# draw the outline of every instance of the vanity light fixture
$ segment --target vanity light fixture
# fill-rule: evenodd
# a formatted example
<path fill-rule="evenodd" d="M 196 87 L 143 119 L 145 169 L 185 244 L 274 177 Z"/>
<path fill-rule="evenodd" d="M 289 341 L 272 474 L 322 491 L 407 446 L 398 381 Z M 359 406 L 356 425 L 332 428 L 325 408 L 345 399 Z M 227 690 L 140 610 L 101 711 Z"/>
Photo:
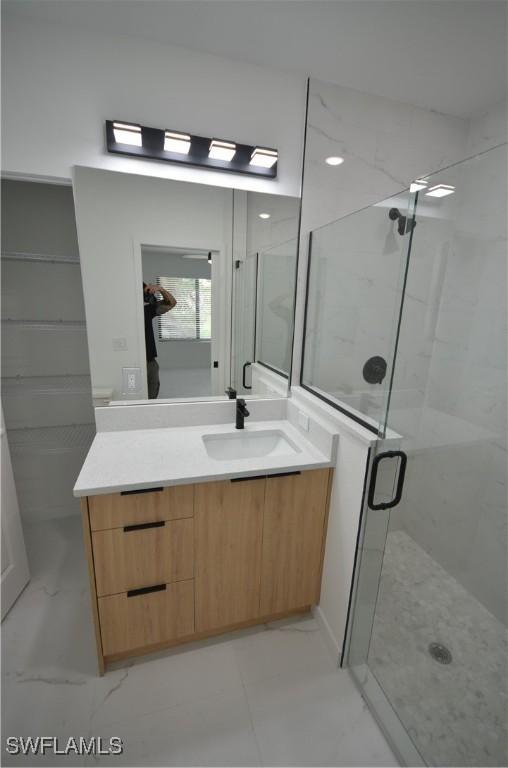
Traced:
<path fill-rule="evenodd" d="M 427 188 L 428 184 L 427 180 L 421 179 L 417 179 L 410 183 L 410 193 L 414 193 L 422 190 Z"/>
<path fill-rule="evenodd" d="M 437 184 L 431 188 L 426 192 L 426 196 L 441 198 L 453 194 L 455 191 L 455 187 L 451 185 L 443 184 Z"/>
<path fill-rule="evenodd" d="M 255 144 L 240 144 L 232 141 L 190 134 L 168 128 L 155 128 L 117 120 L 105 120 L 106 149 L 110 153 L 145 160 L 149 159 L 158 161 L 183 164 L 216 171 L 244 174 L 269 179 L 277 178 L 278 152 L 276 148 L 261 147 Z"/>
<path fill-rule="evenodd" d="M 266 148 L 257 147 L 253 150 L 249 164 L 259 167 L 270 168 L 278 161 L 278 151 Z"/>
<path fill-rule="evenodd" d="M 187 134 L 169 131 L 165 131 L 164 150 L 168 152 L 173 152 L 179 154 L 188 154 L 191 146 L 191 136 Z"/>
<path fill-rule="evenodd" d="M 137 125 L 118 122 L 113 122 L 113 131 L 116 142 L 127 145 L 141 147 L 142 145 L 142 133 L 141 126 Z"/>
<path fill-rule="evenodd" d="M 340 165 L 344 162 L 344 158 L 337 156 L 330 156 L 325 159 L 326 163 L 331 166 L 336 166 Z"/>
<path fill-rule="evenodd" d="M 263 219 L 265 220 L 270 218 L 271 216 L 272 215 L 266 212 L 263 212 L 259 214 L 259 218 Z"/>
<path fill-rule="evenodd" d="M 210 143 L 209 152 L 209 158 L 220 160 L 228 162 L 232 160 L 236 152 L 236 145 L 235 143 L 214 139 L 212 139 Z"/>

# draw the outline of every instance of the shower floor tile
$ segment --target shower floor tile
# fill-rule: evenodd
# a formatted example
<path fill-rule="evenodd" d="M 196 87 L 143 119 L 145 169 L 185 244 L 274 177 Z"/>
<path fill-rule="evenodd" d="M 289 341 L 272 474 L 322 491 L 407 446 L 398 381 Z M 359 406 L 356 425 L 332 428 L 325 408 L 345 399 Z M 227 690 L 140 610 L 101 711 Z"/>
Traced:
<path fill-rule="evenodd" d="M 422 756 L 428 765 L 465 766 L 504 766 L 508 764 L 508 706 L 507 683 L 508 635 L 503 625 L 403 531 L 393 531 L 388 535 L 368 664 Z M 431 642 L 443 643 L 451 652 L 453 661 L 445 666 L 433 659 L 427 650 Z"/>

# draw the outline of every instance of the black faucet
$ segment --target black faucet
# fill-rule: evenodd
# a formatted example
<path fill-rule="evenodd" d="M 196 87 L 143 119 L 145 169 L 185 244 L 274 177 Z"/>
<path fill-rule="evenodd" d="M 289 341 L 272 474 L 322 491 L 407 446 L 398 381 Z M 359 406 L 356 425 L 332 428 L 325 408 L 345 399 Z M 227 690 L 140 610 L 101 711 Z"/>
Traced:
<path fill-rule="evenodd" d="M 236 401 L 236 429 L 244 429 L 244 418 L 250 415 L 243 398 L 238 398 Z"/>
<path fill-rule="evenodd" d="M 232 400 L 237 398 L 237 393 L 235 389 L 229 386 L 225 389 L 225 394 L 228 395 L 228 399 Z"/>

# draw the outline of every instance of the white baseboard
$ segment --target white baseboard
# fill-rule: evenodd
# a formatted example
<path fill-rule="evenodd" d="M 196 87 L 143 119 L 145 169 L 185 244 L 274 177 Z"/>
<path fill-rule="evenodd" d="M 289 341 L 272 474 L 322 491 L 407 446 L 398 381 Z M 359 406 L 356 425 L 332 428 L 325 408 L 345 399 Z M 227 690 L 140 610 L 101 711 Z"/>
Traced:
<path fill-rule="evenodd" d="M 318 604 L 312 607 L 312 613 L 321 630 L 329 651 L 334 661 L 339 665 L 342 650 L 336 639 L 326 618 L 322 610 Z"/>

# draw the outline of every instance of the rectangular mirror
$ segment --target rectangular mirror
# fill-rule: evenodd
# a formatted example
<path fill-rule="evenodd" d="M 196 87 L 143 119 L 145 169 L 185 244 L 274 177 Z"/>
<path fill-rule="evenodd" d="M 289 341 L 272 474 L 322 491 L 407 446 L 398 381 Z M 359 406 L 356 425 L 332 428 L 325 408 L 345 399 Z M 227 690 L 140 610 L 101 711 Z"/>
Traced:
<path fill-rule="evenodd" d="M 287 392 L 293 333 L 299 199 L 79 167 L 74 167 L 73 182 L 86 314 L 93 396 L 95 405 L 225 398 L 230 387 L 243 396 L 258 397 L 269 395 L 264 378 L 266 370 L 280 379 L 277 390 Z"/>

